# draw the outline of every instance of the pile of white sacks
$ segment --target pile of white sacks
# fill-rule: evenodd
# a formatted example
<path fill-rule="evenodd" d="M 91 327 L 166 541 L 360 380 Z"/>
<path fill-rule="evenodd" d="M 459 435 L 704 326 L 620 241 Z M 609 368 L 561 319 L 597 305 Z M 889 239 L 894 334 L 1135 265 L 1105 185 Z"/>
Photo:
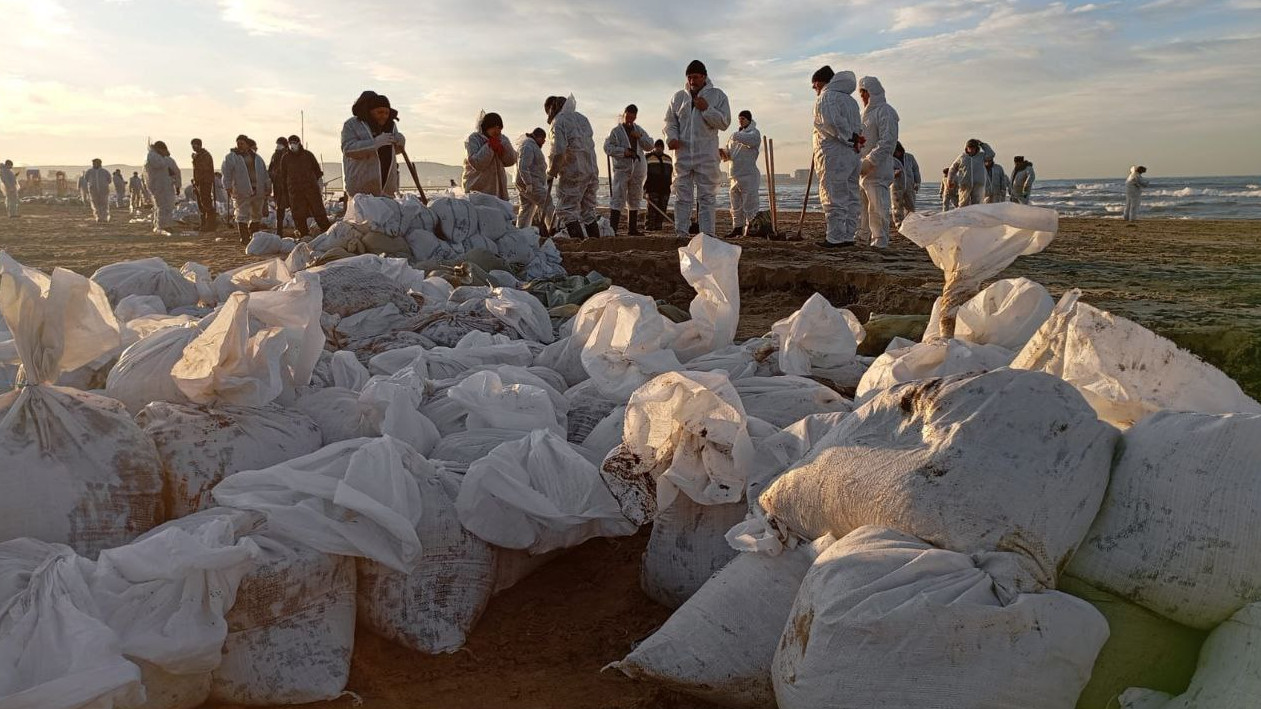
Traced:
<path fill-rule="evenodd" d="M 573 318 L 552 320 L 538 298 L 511 286 L 459 286 L 394 259 L 362 254 L 310 268 L 307 249 L 215 276 L 193 263 L 178 271 L 155 259 L 108 266 L 87 279 L 59 268 L 49 277 L 0 254 L 0 363 L 13 388 L 0 399 L 0 706 L 184 708 L 212 699 L 253 706 L 335 698 L 346 689 L 356 624 L 422 653 L 458 650 L 492 598 L 568 547 L 654 525 L 640 575 L 645 592 L 678 611 L 614 668 L 730 707 L 804 707 L 1256 707 L 1261 687 L 1261 540 L 1252 519 L 1261 495 L 1261 408 L 1221 373 L 1132 322 L 1095 310 L 1069 292 L 1056 307 L 1037 283 L 1000 280 L 968 300 L 947 292 L 939 319 L 955 338 L 895 343 L 876 361 L 856 356 L 863 326 L 817 294 L 765 336 L 737 344 L 739 247 L 700 235 L 679 251 L 682 274 L 696 292 L 686 323 L 664 318 L 651 298 L 614 287 L 589 298 Z M 908 221 L 905 232 L 931 252 L 962 293 L 1051 241 L 1055 214 L 1023 205 L 986 205 Z"/>

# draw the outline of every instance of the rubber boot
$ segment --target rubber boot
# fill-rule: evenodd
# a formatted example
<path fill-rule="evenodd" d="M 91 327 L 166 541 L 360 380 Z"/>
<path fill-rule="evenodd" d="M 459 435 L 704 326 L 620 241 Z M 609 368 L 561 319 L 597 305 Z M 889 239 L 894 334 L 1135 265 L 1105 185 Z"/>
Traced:
<path fill-rule="evenodd" d="M 599 224 L 598 220 L 595 220 L 585 226 L 586 234 L 589 238 L 600 238 L 600 233 Z"/>
<path fill-rule="evenodd" d="M 610 219 L 612 228 L 615 236 L 619 235 L 619 230 L 621 222 L 621 210 L 610 210 Z"/>
<path fill-rule="evenodd" d="M 583 232 L 582 225 L 578 222 L 571 222 L 566 225 L 566 230 L 570 237 L 575 240 L 580 241 L 586 238 Z"/>
<path fill-rule="evenodd" d="M 250 242 L 251 236 L 251 232 L 249 231 L 249 227 L 246 223 L 238 222 L 237 225 L 239 234 L 240 242 L 246 245 Z"/>
<path fill-rule="evenodd" d="M 643 235 L 638 226 L 639 222 L 638 221 L 639 212 L 636 210 L 629 210 L 628 231 L 628 235 L 633 236 L 639 236 Z"/>

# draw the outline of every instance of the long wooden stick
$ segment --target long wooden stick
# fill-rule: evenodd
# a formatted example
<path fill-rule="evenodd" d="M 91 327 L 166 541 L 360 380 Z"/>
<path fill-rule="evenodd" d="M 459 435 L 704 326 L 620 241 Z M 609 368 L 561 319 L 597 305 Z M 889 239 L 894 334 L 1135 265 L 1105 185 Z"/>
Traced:
<path fill-rule="evenodd" d="M 606 152 L 606 161 L 608 174 L 607 179 L 609 191 L 609 206 L 611 212 L 614 208 L 612 202 L 613 198 L 612 167 L 611 157 Z M 620 210 L 621 204 L 616 207 Z"/>
<path fill-rule="evenodd" d="M 653 209 L 657 211 L 663 217 L 673 225 L 675 224 L 675 221 L 664 211 L 659 207 L 650 201 L 647 201 L 648 206 Z"/>
<path fill-rule="evenodd" d="M 772 220 L 772 229 L 778 235 L 777 195 L 775 173 L 774 146 L 773 139 L 769 139 L 768 144 L 770 153 L 771 185 L 770 201 Z"/>
<path fill-rule="evenodd" d="M 768 138 L 764 134 L 763 139 L 763 155 L 765 168 L 767 177 L 766 181 L 768 196 L 768 209 L 773 209 L 772 205 L 773 183 L 773 174 L 771 168 L 769 144 Z M 772 230 L 775 228 L 772 225 Z"/>
<path fill-rule="evenodd" d="M 812 155 L 811 164 L 804 196 L 802 208 L 800 213 L 798 226 L 796 232 L 796 238 L 799 239 L 801 238 L 811 187 L 815 172 L 815 166 Z"/>
<path fill-rule="evenodd" d="M 423 204 L 428 205 L 428 200 L 426 194 L 420 183 L 417 170 L 407 154 L 405 150 L 400 149 L 399 153 L 404 160 L 419 192 L 419 197 Z"/>

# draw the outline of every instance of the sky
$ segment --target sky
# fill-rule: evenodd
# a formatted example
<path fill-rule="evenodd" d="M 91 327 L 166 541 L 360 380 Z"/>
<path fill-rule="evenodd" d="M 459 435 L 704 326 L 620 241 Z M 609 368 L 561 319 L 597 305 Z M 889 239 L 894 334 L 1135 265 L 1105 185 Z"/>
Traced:
<path fill-rule="evenodd" d="M 218 158 L 238 133 L 251 134 L 268 153 L 276 136 L 299 132 L 303 110 L 307 145 L 329 162 L 339 160 L 339 132 L 355 98 L 366 88 L 387 94 L 398 110 L 412 160 L 459 164 L 480 109 L 500 112 L 512 137 L 546 123 L 541 104 L 549 94 L 574 95 L 601 145 L 627 103 L 638 104 L 640 126 L 659 136 L 670 96 L 684 85 L 684 66 L 695 57 L 705 62 L 714 84 L 729 94 L 732 111 L 751 110 L 764 134 L 775 139 L 776 173 L 808 167 L 813 100 L 809 76 L 823 64 L 880 78 L 901 119 L 900 138 L 928 176 L 954 159 L 970 136 L 988 141 L 1008 167 L 1014 154 L 1026 154 L 1043 178 L 1125 176 L 1130 164 L 1144 163 L 1152 176 L 1257 175 L 1261 167 L 1261 0 L 1165 0 L 1036 2 L 1019 0 L 787 0 L 783 2 L 643 0 L 619 3 L 561 0 L 547 2 L 346 0 L 0 0 L 5 59 L 0 64 L 0 156 L 24 165 L 85 165 L 96 156 L 108 163 L 142 163 L 146 138 L 165 140 L 182 165 L 189 163 L 188 139 L 199 136 Z"/>

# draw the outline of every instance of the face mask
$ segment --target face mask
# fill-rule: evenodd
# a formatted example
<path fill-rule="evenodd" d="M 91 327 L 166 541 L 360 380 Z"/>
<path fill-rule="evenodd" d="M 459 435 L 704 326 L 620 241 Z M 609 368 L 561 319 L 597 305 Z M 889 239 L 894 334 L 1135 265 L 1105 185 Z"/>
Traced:
<path fill-rule="evenodd" d="M 300 150 L 302 146 L 299 144 L 292 144 L 288 147 L 290 151 L 296 152 Z"/>

